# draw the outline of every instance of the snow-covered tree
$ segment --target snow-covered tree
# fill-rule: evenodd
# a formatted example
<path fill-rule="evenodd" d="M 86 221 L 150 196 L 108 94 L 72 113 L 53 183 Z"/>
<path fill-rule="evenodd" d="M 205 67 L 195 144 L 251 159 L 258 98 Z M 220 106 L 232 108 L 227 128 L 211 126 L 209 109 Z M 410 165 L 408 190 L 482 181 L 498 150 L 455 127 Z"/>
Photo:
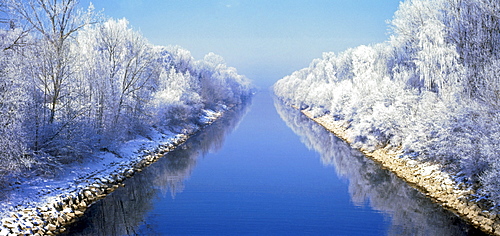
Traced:
<path fill-rule="evenodd" d="M 33 62 L 32 75 L 39 85 L 38 86 L 44 95 L 44 99 L 48 106 L 49 112 L 47 116 L 47 123 L 54 123 L 60 105 L 65 104 L 62 100 L 67 94 L 66 87 L 75 69 L 73 64 L 75 60 L 73 55 L 70 51 L 70 41 L 77 31 L 90 23 L 92 14 L 92 7 L 87 13 L 78 9 L 76 0 L 31 0 L 29 1 L 10 1 L 9 3 L 12 10 L 15 14 L 19 15 L 22 22 L 34 29 L 34 34 L 40 35 L 40 40 L 36 46 L 37 51 L 32 55 L 37 58 Z"/>
<path fill-rule="evenodd" d="M 500 204 L 500 187 L 496 183 L 499 177 L 498 158 L 496 154 L 500 148 L 498 124 L 500 63 L 500 2 L 492 0 L 408 0 L 401 3 L 390 24 L 392 32 L 387 42 L 368 46 L 360 46 L 337 54 L 329 53 L 311 63 L 309 67 L 295 72 L 274 84 L 275 94 L 282 100 L 301 109 L 307 109 L 317 116 L 328 115 L 333 117 L 337 125 L 345 128 L 347 136 L 354 146 L 368 150 L 385 147 L 404 151 L 404 155 L 442 164 L 445 169 L 454 173 L 458 180 L 475 187 L 497 204 Z"/>
<path fill-rule="evenodd" d="M 242 102 L 243 98 L 251 93 L 250 82 L 243 76 L 237 74 L 235 69 L 226 66 L 220 57 L 216 64 L 211 58 L 219 58 L 212 53 L 204 60 L 196 61 L 187 50 L 177 46 L 163 47 L 152 45 L 137 31 L 132 29 L 126 19 L 107 19 L 94 13 L 92 5 L 86 10 L 77 9 L 77 0 L 31 0 L 23 1 L 8 0 L 0 2 L 0 9 L 8 19 L 0 19 L 0 177 L 30 167 L 45 173 L 54 173 L 53 169 L 61 164 L 92 156 L 98 150 L 109 150 L 123 142 L 141 135 L 147 137 L 154 130 L 161 132 L 166 130 L 184 132 L 183 127 L 196 128 L 204 109 L 222 110 Z M 209 83 L 212 94 L 201 97 L 202 83 Z"/>

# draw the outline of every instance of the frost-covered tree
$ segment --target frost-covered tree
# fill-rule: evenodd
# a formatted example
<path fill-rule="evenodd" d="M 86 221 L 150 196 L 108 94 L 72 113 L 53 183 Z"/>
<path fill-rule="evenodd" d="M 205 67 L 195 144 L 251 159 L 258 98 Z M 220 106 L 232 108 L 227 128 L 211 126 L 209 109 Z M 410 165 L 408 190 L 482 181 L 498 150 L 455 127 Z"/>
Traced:
<path fill-rule="evenodd" d="M 32 65 L 32 76 L 38 83 L 39 89 L 43 92 L 45 101 L 48 105 L 49 111 L 47 123 L 53 123 L 60 105 L 65 103 L 59 100 L 64 98 L 67 92 L 65 88 L 75 69 L 73 64 L 75 59 L 73 54 L 69 51 L 71 38 L 75 33 L 86 25 L 90 23 L 92 14 L 92 8 L 87 12 L 82 11 L 77 8 L 78 1 L 74 0 L 32 0 L 28 1 L 8 1 L 13 12 L 20 16 L 21 21 L 28 25 L 28 27 L 33 28 L 34 33 L 41 36 L 35 48 L 39 50 L 32 55 L 37 58 Z"/>
<path fill-rule="evenodd" d="M 498 124 L 499 95 L 500 11 L 500 2 L 491 0 L 408 0 L 401 3 L 390 24 L 393 33 L 387 42 L 368 46 L 360 46 L 338 54 L 329 53 L 311 63 L 309 67 L 285 77 L 274 85 L 276 95 L 288 103 L 302 109 L 307 109 L 317 116 L 327 115 L 333 117 L 337 125 L 345 128 L 347 137 L 355 147 L 371 150 L 384 147 L 403 151 L 408 157 L 440 163 L 444 169 L 455 174 L 458 181 L 468 184 L 487 196 L 496 204 L 500 204 L 500 189 L 496 183 L 500 176 L 497 153 L 500 148 Z"/>
<path fill-rule="evenodd" d="M 77 0 L 31 0 L 23 1 L 8 0 L 0 2 L 0 9 L 8 19 L 0 19 L 0 177 L 30 167 L 41 173 L 54 173 L 54 168 L 66 163 L 92 156 L 97 150 L 110 150 L 124 142 L 140 135 L 148 137 L 152 132 L 174 131 L 183 132 L 196 129 L 200 123 L 200 117 L 206 108 L 221 111 L 240 102 L 251 93 L 249 81 L 221 61 L 217 65 L 210 60 L 197 62 L 188 51 L 177 46 L 163 47 L 152 45 L 137 31 L 133 30 L 126 19 L 115 20 L 95 16 L 92 5 L 86 10 L 77 9 Z M 206 74 L 204 81 L 216 85 L 211 87 L 214 96 L 202 98 L 201 74 Z"/>
<path fill-rule="evenodd" d="M 186 73 L 182 73 L 173 68 L 164 70 L 160 77 L 160 83 L 157 90 L 153 95 L 152 105 L 155 111 L 154 117 L 156 121 L 155 123 L 162 124 L 165 126 L 170 125 L 177 125 L 186 124 L 192 114 L 198 112 L 201 108 L 201 96 L 197 93 L 198 89 L 194 79 L 187 70 Z"/>
<path fill-rule="evenodd" d="M 32 102 L 27 91 L 28 85 L 26 82 L 26 78 L 22 76 L 23 58 L 17 54 L 25 50 L 23 47 L 28 40 L 25 31 L 19 28 L 10 28 L 9 25 L 7 30 L 0 29 L 0 178 L 13 170 L 18 170 L 23 167 L 27 167 L 31 166 L 32 162 L 28 157 L 29 154 L 27 142 L 29 140 L 28 133 L 24 126 L 24 117 L 28 115 L 29 110 L 28 107 Z"/>
<path fill-rule="evenodd" d="M 145 112 L 141 110 L 145 105 L 141 104 L 148 97 L 151 91 L 147 91 L 151 81 L 157 74 L 155 71 L 155 58 L 154 52 L 148 42 L 139 33 L 128 28 L 128 22 L 124 19 L 118 21 L 110 20 L 104 24 L 104 27 L 100 29 L 100 38 L 103 44 L 102 54 L 109 59 L 106 63 L 110 66 L 109 78 L 111 87 L 110 89 L 116 93 L 112 96 L 116 99 L 116 104 L 113 104 L 114 110 L 114 115 L 113 124 L 126 123 L 120 120 L 130 118 L 135 120 Z M 128 117 L 124 117 L 126 114 L 132 115 Z"/>

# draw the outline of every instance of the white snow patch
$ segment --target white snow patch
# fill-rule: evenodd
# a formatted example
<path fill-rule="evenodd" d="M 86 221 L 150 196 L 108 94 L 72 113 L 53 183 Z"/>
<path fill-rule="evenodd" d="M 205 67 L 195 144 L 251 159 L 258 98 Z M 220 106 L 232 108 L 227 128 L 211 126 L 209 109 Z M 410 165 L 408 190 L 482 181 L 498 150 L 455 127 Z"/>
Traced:
<path fill-rule="evenodd" d="M 67 165 L 63 171 L 52 178 L 48 177 L 36 177 L 22 178 L 12 181 L 13 185 L 3 191 L 8 191 L 6 198 L 0 202 L 0 218 L 8 217 L 10 213 L 20 208 L 24 208 L 40 206 L 63 194 L 68 193 L 75 189 L 80 188 L 94 181 L 94 179 L 104 177 L 114 172 L 132 164 L 136 161 L 140 160 L 144 153 L 153 151 L 158 147 L 169 143 L 173 144 L 175 140 L 185 137 L 185 135 L 172 133 L 164 134 L 155 131 L 150 138 L 141 137 L 124 143 L 116 148 L 115 153 L 107 152 L 100 152 L 96 154 L 94 158 L 88 158 L 84 162 Z"/>

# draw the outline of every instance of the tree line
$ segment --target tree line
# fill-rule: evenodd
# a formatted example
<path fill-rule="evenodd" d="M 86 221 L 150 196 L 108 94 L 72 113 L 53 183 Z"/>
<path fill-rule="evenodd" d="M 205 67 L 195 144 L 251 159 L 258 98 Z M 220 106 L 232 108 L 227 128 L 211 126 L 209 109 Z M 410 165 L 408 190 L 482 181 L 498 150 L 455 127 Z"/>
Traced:
<path fill-rule="evenodd" d="M 347 129 L 355 146 L 372 150 L 383 147 L 401 149 L 407 157 L 440 163 L 446 171 L 453 173 L 458 181 L 474 187 L 482 196 L 486 196 L 496 204 L 500 204 L 500 186 L 498 182 L 500 175 L 500 162 L 497 154 L 500 149 L 499 135 L 500 101 L 500 2 L 492 0 L 408 0 L 401 3 L 390 23 L 391 34 L 386 42 L 349 49 L 341 53 L 324 53 L 323 58 L 314 60 L 310 66 L 278 81 L 274 86 L 274 91 L 282 100 L 305 109 L 311 109 L 317 115 L 330 115 L 342 126 Z"/>
<path fill-rule="evenodd" d="M 148 136 L 152 128 L 164 132 L 185 132 L 200 123 L 199 118 L 206 109 L 219 111 L 240 103 L 250 95 L 251 86 L 249 80 L 227 65 L 220 56 L 210 53 L 202 60 L 194 60 L 189 51 L 177 46 L 158 46 L 150 44 L 138 31 L 132 29 L 126 19 L 111 19 L 94 10 L 92 4 L 86 9 L 78 8 L 78 0 L 31 0 L 25 1 L 8 0 L 0 2 L 0 177 L 29 168 L 45 171 L 51 167 L 88 157 L 97 151 L 111 149 L 119 143 L 140 136 Z"/>

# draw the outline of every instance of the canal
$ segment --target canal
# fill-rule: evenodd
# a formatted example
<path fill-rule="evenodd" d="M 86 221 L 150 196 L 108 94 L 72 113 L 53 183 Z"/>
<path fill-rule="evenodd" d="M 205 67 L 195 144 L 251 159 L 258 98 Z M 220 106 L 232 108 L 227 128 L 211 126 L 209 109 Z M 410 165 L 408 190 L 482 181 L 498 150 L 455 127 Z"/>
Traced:
<path fill-rule="evenodd" d="M 389 172 L 383 169 L 300 113 L 275 101 L 269 93 L 261 92 L 254 97 L 252 104 L 230 112 L 177 149 L 125 182 L 126 186 L 117 190 L 88 209 L 84 217 L 69 229 L 68 235 L 471 235 L 480 233 L 449 212 L 445 211 Z"/>

